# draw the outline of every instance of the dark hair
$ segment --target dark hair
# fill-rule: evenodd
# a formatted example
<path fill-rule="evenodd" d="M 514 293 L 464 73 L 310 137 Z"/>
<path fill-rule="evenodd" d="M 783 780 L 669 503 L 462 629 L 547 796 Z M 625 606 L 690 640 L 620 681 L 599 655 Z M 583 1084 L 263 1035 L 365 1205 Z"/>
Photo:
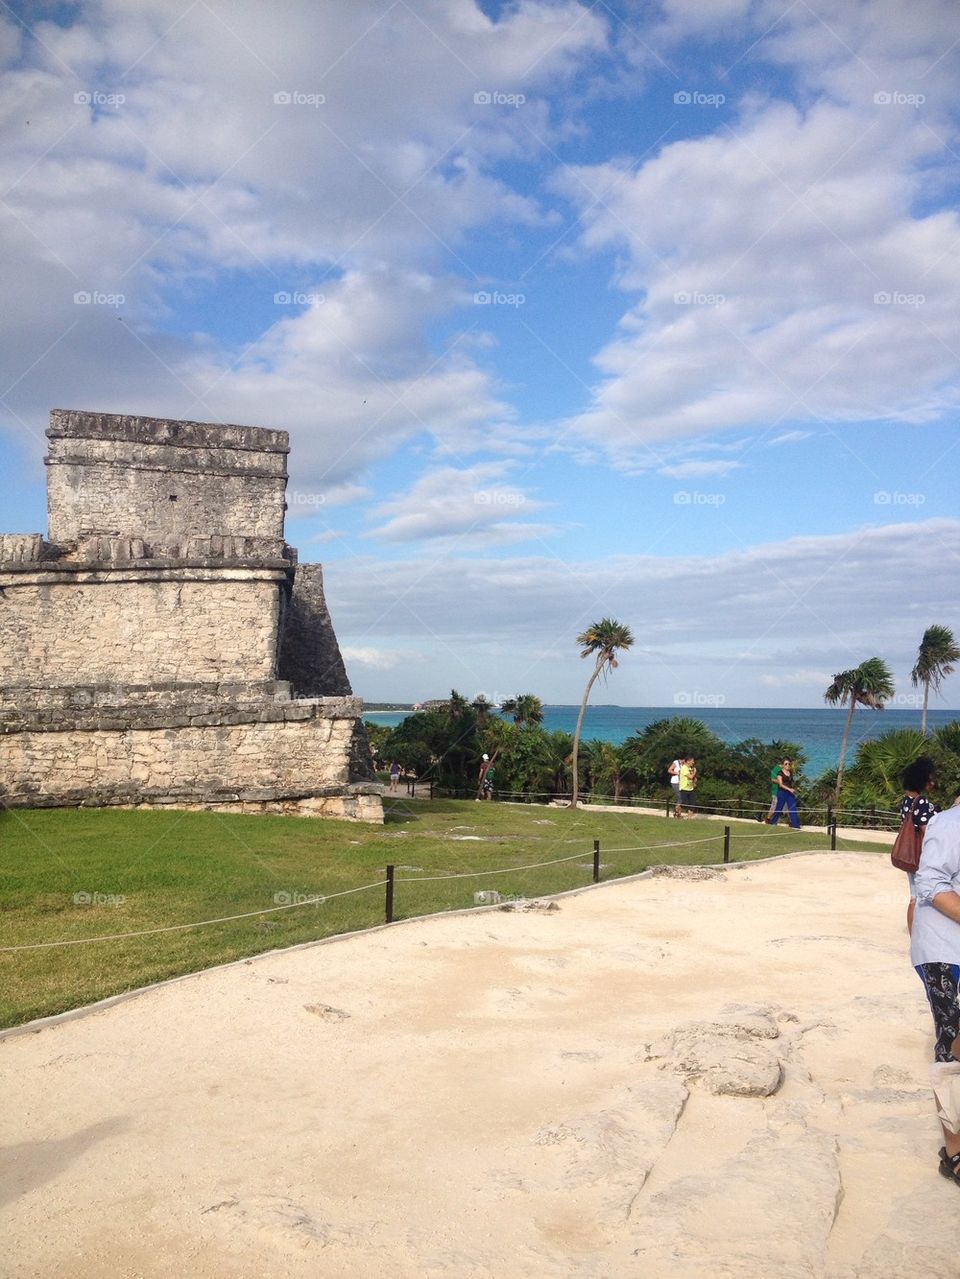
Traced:
<path fill-rule="evenodd" d="M 923 792 L 935 775 L 937 769 L 934 762 L 929 756 L 921 756 L 906 767 L 901 776 L 901 783 L 905 791 Z"/>

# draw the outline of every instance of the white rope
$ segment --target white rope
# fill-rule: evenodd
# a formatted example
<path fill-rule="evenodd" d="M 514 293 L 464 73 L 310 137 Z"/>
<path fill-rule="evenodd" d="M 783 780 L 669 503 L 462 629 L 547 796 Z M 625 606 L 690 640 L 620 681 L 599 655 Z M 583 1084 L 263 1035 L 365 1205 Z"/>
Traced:
<path fill-rule="evenodd" d="M 514 867 L 480 872 L 465 872 L 445 875 L 414 877 L 404 877 L 394 882 L 400 883 L 417 883 L 456 879 L 472 879 L 500 874 L 516 873 L 527 870 L 576 860 L 592 854 L 579 852 L 569 857 Z"/>
<path fill-rule="evenodd" d="M 564 863 L 587 857 L 592 857 L 592 850 L 581 852 L 568 857 L 508 868 L 477 872 L 465 872 L 435 876 L 404 877 L 395 881 L 399 883 L 417 883 L 456 879 L 472 879 L 501 874 L 516 873 L 526 870 Z M 715 836 L 698 840 L 680 841 L 656 845 L 609 849 L 601 848 L 600 852 L 604 855 L 617 852 L 658 851 L 664 848 L 683 847 L 722 840 L 724 836 Z"/>
<path fill-rule="evenodd" d="M 601 847 L 601 854 L 641 851 L 656 851 L 662 848 L 683 847 L 723 840 L 724 836 L 715 836 L 694 840 L 686 840 L 662 843 L 657 845 L 616 848 L 609 849 Z"/>
<path fill-rule="evenodd" d="M 738 842 L 754 841 L 759 840 L 764 840 L 776 838 L 775 834 L 757 834 L 752 836 L 740 835 L 738 834 L 737 838 Z M 813 831 L 803 832 L 813 834 Z"/>
<path fill-rule="evenodd" d="M 0 953 L 5 953 L 65 946 L 71 946 L 146 936 L 159 934 L 250 918 L 306 905 L 317 905 L 333 899 L 374 888 L 383 887 L 388 881 L 384 880 L 356 888 L 332 894 L 319 894 L 302 902 L 295 902 L 257 911 L 209 920 L 117 934 L 75 939 L 67 939 L 49 942 L 0 947 Z"/>

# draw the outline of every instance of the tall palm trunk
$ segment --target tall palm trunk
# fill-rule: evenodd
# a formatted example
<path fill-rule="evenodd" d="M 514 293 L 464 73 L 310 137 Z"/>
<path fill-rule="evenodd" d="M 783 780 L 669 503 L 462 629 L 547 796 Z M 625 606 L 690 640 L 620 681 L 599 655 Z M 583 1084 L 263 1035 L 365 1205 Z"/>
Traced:
<path fill-rule="evenodd" d="M 572 760 L 572 783 L 571 808 L 576 808 L 578 803 L 578 757 L 581 732 L 590 693 L 593 685 L 600 673 L 602 666 L 602 659 L 598 658 L 595 669 L 587 683 L 583 697 L 577 721 L 574 737 Z"/>
<path fill-rule="evenodd" d="M 930 678 L 924 679 L 924 693 L 922 713 L 921 731 L 925 736 L 927 731 L 928 701 Z"/>
<path fill-rule="evenodd" d="M 839 801 L 844 772 L 844 762 L 852 720 L 857 701 L 855 696 L 851 695 L 850 706 L 841 742 L 837 773 L 837 777 L 835 793 L 835 802 Z"/>

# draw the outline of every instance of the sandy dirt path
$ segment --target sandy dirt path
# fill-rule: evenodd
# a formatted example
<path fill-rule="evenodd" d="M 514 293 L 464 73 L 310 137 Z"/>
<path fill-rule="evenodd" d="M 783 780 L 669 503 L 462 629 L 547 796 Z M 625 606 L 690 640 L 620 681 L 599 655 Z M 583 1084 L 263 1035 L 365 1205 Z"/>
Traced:
<path fill-rule="evenodd" d="M 3 1273 L 17 1277 L 259 1279 L 263 1277 L 552 1276 L 739 1279 L 954 1279 L 960 1271 L 952 1223 L 960 1196 L 936 1171 L 938 1136 L 926 1075 L 932 1040 L 922 989 L 907 960 L 904 879 L 879 856 L 843 852 L 623 882 L 559 899 L 553 909 L 481 911 L 411 923 L 203 973 L 85 1017 L 0 1042 L 5 1106 L 2 1193 Z"/>

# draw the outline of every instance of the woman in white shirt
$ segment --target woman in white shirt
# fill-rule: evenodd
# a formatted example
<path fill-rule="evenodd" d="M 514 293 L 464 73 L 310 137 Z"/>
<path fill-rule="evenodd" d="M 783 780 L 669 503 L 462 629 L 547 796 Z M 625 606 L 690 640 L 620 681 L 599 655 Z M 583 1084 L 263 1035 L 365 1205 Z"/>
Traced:
<path fill-rule="evenodd" d="M 960 807 L 956 802 L 953 807 L 928 819 L 920 863 L 915 879 L 916 903 L 911 940 L 911 959 L 925 987 L 935 1025 L 935 1063 L 930 1072 L 944 1137 L 939 1166 L 941 1174 L 960 1185 Z"/>

